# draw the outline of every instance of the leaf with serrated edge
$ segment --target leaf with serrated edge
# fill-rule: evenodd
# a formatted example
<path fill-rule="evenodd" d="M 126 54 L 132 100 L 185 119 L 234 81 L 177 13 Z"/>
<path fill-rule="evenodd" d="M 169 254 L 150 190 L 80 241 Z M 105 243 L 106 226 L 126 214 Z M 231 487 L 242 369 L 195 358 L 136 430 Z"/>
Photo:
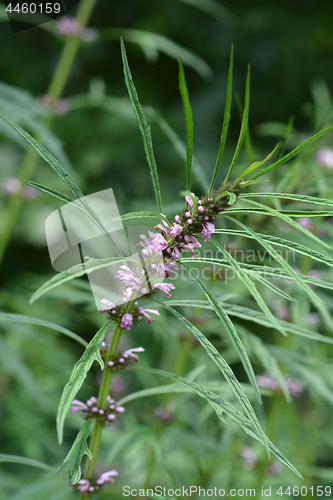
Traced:
<path fill-rule="evenodd" d="M 278 210 L 276 210 L 266 205 L 256 202 L 252 200 L 244 199 L 244 201 L 260 208 L 283 220 L 283 221 L 299 230 L 309 237 L 313 239 L 318 243 L 330 249 L 333 248 L 324 242 L 319 238 L 300 224 Z"/>
<path fill-rule="evenodd" d="M 327 256 L 323 254 L 298 243 L 287 240 L 283 238 L 272 235 L 268 235 L 261 233 L 254 233 L 262 239 L 274 245 L 287 248 L 294 251 L 298 253 L 312 258 L 329 266 L 333 267 L 333 260 Z M 256 239 L 253 235 L 245 231 L 230 229 L 216 229 L 213 234 L 225 234 L 241 236 L 252 239 Z"/>
<path fill-rule="evenodd" d="M 255 394 L 259 402 L 261 403 L 261 397 L 259 389 L 257 384 L 256 379 L 252 366 L 242 342 L 232 322 L 226 312 L 203 282 L 198 278 L 185 266 L 184 266 L 196 280 L 204 292 L 212 306 L 214 311 L 224 327 L 227 333 L 232 344 L 236 350 L 240 358 L 243 365 L 245 371 L 253 388 Z"/>
<path fill-rule="evenodd" d="M 143 142 L 147 160 L 149 167 L 154 190 L 159 211 L 161 213 L 163 212 L 162 207 L 162 202 L 159 182 L 157 168 L 153 150 L 150 128 L 145 119 L 142 107 L 139 101 L 137 92 L 133 81 L 128 62 L 124 43 L 121 37 L 121 52 L 122 56 L 125 81 L 132 105 L 136 117 L 138 121 L 139 127 L 142 134 Z"/>
<path fill-rule="evenodd" d="M 238 195 L 239 198 L 260 197 L 286 199 L 294 201 L 299 201 L 303 202 L 324 205 L 333 205 L 333 201 L 328 199 L 319 198 L 311 196 L 300 194 L 283 193 L 267 192 L 258 192 L 254 193 L 250 193 L 242 194 L 242 193 Z"/>
<path fill-rule="evenodd" d="M 278 252 L 267 242 L 249 228 L 240 222 L 233 218 L 227 216 L 225 217 L 241 227 L 246 231 L 253 235 L 253 238 L 265 248 L 275 260 L 281 264 L 281 265 L 294 279 L 307 294 L 313 302 L 321 304 L 321 299 L 301 280 L 296 272 Z"/>
<path fill-rule="evenodd" d="M 92 460 L 92 455 L 90 451 L 87 443 L 90 433 L 90 429 L 93 421 L 90 419 L 84 423 L 75 440 L 62 465 L 57 469 L 56 474 L 58 474 L 65 469 L 68 469 L 67 474 L 67 479 L 70 484 L 76 484 L 81 478 L 81 462 L 84 455 L 86 455 Z"/>
<path fill-rule="evenodd" d="M 233 55 L 234 51 L 233 49 L 233 45 L 231 45 L 229 64 L 228 79 L 227 85 L 226 100 L 224 111 L 223 123 L 222 128 L 218 153 L 214 171 L 209 189 L 208 194 L 210 193 L 214 186 L 215 182 L 224 152 L 227 135 L 230 119 L 230 114 L 232 94 L 233 67 Z"/>
<path fill-rule="evenodd" d="M 226 414 L 249 435 L 264 445 L 267 442 L 269 449 L 279 460 L 296 474 L 302 478 L 301 474 L 297 470 L 282 454 L 275 445 L 266 438 L 264 442 L 261 435 L 253 425 L 251 419 L 245 416 L 227 402 L 208 389 L 195 383 L 176 375 L 160 370 L 149 368 L 135 367 L 133 369 L 152 373 L 170 378 L 183 385 L 189 388 L 198 395 L 206 400 L 214 409 L 217 415 L 223 422 L 225 421 L 222 415 L 223 411 Z"/>
<path fill-rule="evenodd" d="M 222 357 L 216 349 L 202 333 L 183 316 L 177 311 L 171 307 L 166 303 L 162 303 L 156 300 L 151 300 L 161 305 L 162 305 L 178 318 L 194 335 L 205 349 L 207 353 L 219 368 L 224 376 L 229 385 L 232 392 L 247 415 L 252 424 L 260 436 L 269 456 L 269 452 L 267 444 L 267 438 L 265 435 L 257 418 L 253 408 L 250 402 L 246 396 L 241 386 L 227 362 Z"/>
<path fill-rule="evenodd" d="M 6 313 L 0 312 L 0 321 L 6 321 L 24 323 L 28 324 L 32 324 L 49 328 L 62 333 L 72 338 L 86 347 L 89 344 L 85 340 L 76 334 L 65 328 L 59 325 L 43 320 L 36 318 L 31 317 L 17 314 Z"/>
<path fill-rule="evenodd" d="M 221 251 L 223 255 L 232 267 L 236 273 L 242 281 L 266 316 L 270 319 L 275 326 L 283 335 L 287 335 L 284 329 L 278 323 L 265 302 L 256 288 L 255 285 L 251 279 L 242 269 L 238 264 L 238 263 L 219 243 L 212 239 L 212 243 Z"/>
<path fill-rule="evenodd" d="M 233 158 L 230 166 L 225 178 L 224 183 L 226 183 L 230 176 L 232 170 L 236 162 L 242 147 L 243 142 L 246 134 L 248 122 L 249 113 L 250 97 L 250 66 L 248 66 L 246 81 L 245 96 L 245 102 L 243 115 L 242 120 L 240 133 Z"/>
<path fill-rule="evenodd" d="M 74 201 L 76 201 L 66 195 L 46 186 L 30 181 L 23 181 L 24 183 L 25 184 L 33 187 L 38 190 L 55 198 L 65 203 L 70 203 Z"/>
<path fill-rule="evenodd" d="M 69 269 L 67 272 L 63 272 L 58 274 L 49 280 L 45 283 L 34 293 L 29 302 L 32 303 L 49 291 L 61 285 L 66 282 L 78 277 L 88 274 L 98 269 L 114 264 L 118 262 L 136 262 L 138 261 L 129 257 L 119 257 L 100 259 L 96 259 L 88 257 L 83 266 L 82 264 L 78 264 Z"/>
<path fill-rule="evenodd" d="M 182 100 L 185 117 L 186 131 L 186 189 L 189 190 L 191 189 L 192 159 L 193 153 L 193 120 L 191 107 L 187 88 L 186 84 L 185 75 L 181 59 L 178 59 L 179 65 L 179 87 Z"/>
<path fill-rule="evenodd" d="M 69 381 L 64 388 L 58 408 L 57 421 L 57 431 L 59 444 L 62 444 L 64 422 L 69 409 L 75 396 L 81 387 L 92 364 L 96 360 L 100 365 L 102 370 L 104 368 L 104 364 L 100 356 L 100 347 L 110 323 L 109 320 L 95 335 L 88 345 L 83 354 L 74 367 Z"/>

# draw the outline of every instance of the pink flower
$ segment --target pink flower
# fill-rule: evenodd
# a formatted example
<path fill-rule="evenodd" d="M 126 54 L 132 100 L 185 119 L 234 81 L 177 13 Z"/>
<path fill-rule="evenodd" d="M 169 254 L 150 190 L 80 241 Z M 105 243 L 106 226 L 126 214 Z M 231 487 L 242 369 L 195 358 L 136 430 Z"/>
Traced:
<path fill-rule="evenodd" d="M 118 472 L 114 470 L 103 473 L 96 481 L 96 484 L 100 485 L 100 486 L 108 483 L 111 484 L 115 483 L 114 482 L 113 477 L 118 476 Z"/>
<path fill-rule="evenodd" d="M 318 150 L 316 157 L 316 161 L 322 166 L 328 168 L 333 168 L 333 150 L 328 147 L 323 147 Z"/>
<path fill-rule="evenodd" d="M 192 197 L 187 195 L 186 197 L 185 195 L 185 198 L 186 202 L 190 205 L 191 209 L 194 205 L 194 203 Z M 191 193 L 191 195 L 195 196 L 194 193 Z"/>
<path fill-rule="evenodd" d="M 183 229 L 181 225 L 179 224 L 173 224 L 170 228 L 168 232 L 169 235 L 173 237 L 175 237 L 181 233 Z"/>
<path fill-rule="evenodd" d="M 144 308 L 139 307 L 138 311 L 139 315 L 143 314 L 144 315 L 148 318 L 148 323 L 150 324 L 153 320 L 153 318 L 148 314 L 147 313 L 155 314 L 156 315 L 160 315 L 160 313 L 156 310 L 146 309 L 142 309 Z"/>
<path fill-rule="evenodd" d="M 165 239 L 162 234 L 158 233 L 154 233 L 149 231 L 149 234 L 150 238 L 148 238 L 144 235 L 140 235 L 140 236 L 143 241 L 138 244 L 139 245 L 143 246 L 145 250 L 141 253 L 147 254 L 145 255 L 152 254 L 154 250 L 156 252 L 161 255 L 164 249 L 168 248 L 168 243 Z"/>
<path fill-rule="evenodd" d="M 212 233 L 214 232 L 215 228 L 214 224 L 207 222 L 206 222 L 202 225 L 204 225 L 204 228 L 202 232 L 204 241 L 206 242 L 211 236 Z"/>
<path fill-rule="evenodd" d="M 125 328 L 128 330 L 130 330 L 131 325 L 132 327 L 133 320 L 133 316 L 129 313 L 125 313 L 122 317 L 121 328 Z"/>
<path fill-rule="evenodd" d="M 126 358 L 129 356 L 133 357 L 135 362 L 136 362 L 139 360 L 139 356 L 136 354 L 134 353 L 139 352 L 144 352 L 145 349 L 141 347 L 137 347 L 139 348 L 135 348 L 129 349 L 127 350 L 122 353 L 123 357 Z"/>
<path fill-rule="evenodd" d="M 88 408 L 88 406 L 84 403 L 78 400 L 74 399 L 72 403 L 72 406 L 71 413 L 75 414 L 79 410 L 87 410 Z"/>
<path fill-rule="evenodd" d="M 114 303 L 106 299 L 102 299 L 101 301 L 104 305 L 101 308 L 101 313 L 103 313 L 107 311 L 115 308 L 116 307 Z"/>
<path fill-rule="evenodd" d="M 88 489 L 90 485 L 90 482 L 88 480 L 84 479 L 80 479 L 77 484 L 80 487 L 76 488 L 82 493 L 85 493 Z"/>
<path fill-rule="evenodd" d="M 253 470 L 257 462 L 258 458 L 254 451 L 249 447 L 245 446 L 240 451 L 240 455 L 244 461 L 244 468 L 248 470 Z"/>
<path fill-rule="evenodd" d="M 175 286 L 169 283 L 158 283 L 160 284 L 155 284 L 153 285 L 153 289 L 159 289 L 165 292 L 167 297 L 169 298 L 171 297 L 170 290 L 171 289 L 175 289 Z"/>
<path fill-rule="evenodd" d="M 142 268 L 137 274 L 138 278 L 134 276 L 133 272 L 128 266 L 124 265 L 122 265 L 115 278 L 119 278 L 125 285 L 128 290 L 128 288 L 132 291 L 138 291 L 142 288 L 143 284 L 144 275 L 144 271 Z"/>
<path fill-rule="evenodd" d="M 191 253 L 191 257 L 194 257 L 194 248 L 200 248 L 201 246 L 196 237 L 194 236 L 185 235 L 184 240 L 185 238 L 186 244 L 182 244 L 183 248 L 189 249 Z"/>
<path fill-rule="evenodd" d="M 299 218 L 295 220 L 304 228 L 310 231 L 312 231 L 313 226 L 312 222 L 310 218 Z"/>
<path fill-rule="evenodd" d="M 74 17 L 70 16 L 63 16 L 55 22 L 54 29 L 56 33 L 62 36 L 69 36 L 75 38 L 79 38 L 85 42 L 89 42 L 93 41 L 98 37 L 96 28 L 85 28 L 80 24 L 78 22 Z"/>

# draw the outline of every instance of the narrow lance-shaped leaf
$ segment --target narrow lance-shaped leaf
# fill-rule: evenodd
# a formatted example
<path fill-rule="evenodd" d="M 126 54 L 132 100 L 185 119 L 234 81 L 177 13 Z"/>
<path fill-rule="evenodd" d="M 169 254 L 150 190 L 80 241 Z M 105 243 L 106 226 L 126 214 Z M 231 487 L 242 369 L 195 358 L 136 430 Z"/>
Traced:
<path fill-rule="evenodd" d="M 203 282 L 195 276 L 193 272 L 187 268 L 190 273 L 196 280 L 202 289 L 212 306 L 218 318 L 219 318 L 227 333 L 231 342 L 236 350 L 240 358 L 246 373 L 252 386 L 256 396 L 259 402 L 261 403 L 261 397 L 254 372 L 246 351 L 242 342 L 232 322 L 226 312 Z"/>
<path fill-rule="evenodd" d="M 233 168 L 237 160 L 240 153 L 247 129 L 249 113 L 250 97 L 250 67 L 248 67 L 246 82 L 245 95 L 245 104 L 240 133 L 233 158 L 230 166 L 224 181 L 225 184 L 229 178 Z"/>
<path fill-rule="evenodd" d="M 215 167 L 211 183 L 208 191 L 208 195 L 212 191 L 218 172 L 221 162 L 225 147 L 230 119 L 230 114 L 232 94 L 233 65 L 233 61 L 234 51 L 233 45 L 231 45 L 228 76 L 225 109 L 224 107 L 224 115 L 221 135 L 218 153 Z"/>
<path fill-rule="evenodd" d="M 185 77 L 184 71 L 181 59 L 178 59 L 179 65 L 179 86 L 180 92 L 182 99 L 184 112 L 185 116 L 186 132 L 186 189 L 190 191 L 191 187 L 192 160 L 193 152 L 193 119 Z"/>
<path fill-rule="evenodd" d="M 75 440 L 62 465 L 57 469 L 56 474 L 59 474 L 62 470 L 68 469 L 67 474 L 67 479 L 70 484 L 76 484 L 80 480 L 81 476 L 81 462 L 85 454 L 92 460 L 92 455 L 90 451 L 88 446 L 87 441 L 89 437 L 92 423 L 91 419 L 84 423 Z"/>
<path fill-rule="evenodd" d="M 263 431 L 252 406 L 241 386 L 227 362 L 222 357 L 216 349 L 202 333 L 183 316 L 176 310 L 171 307 L 166 303 L 162 303 L 154 299 L 154 302 L 161 304 L 180 320 L 191 332 L 199 341 L 210 357 L 219 368 L 228 383 L 231 390 L 254 427 L 260 436 L 269 456 L 269 452 L 267 442 L 267 438 Z"/>
<path fill-rule="evenodd" d="M 82 338 L 68 329 L 56 324 L 52 323 L 51 322 L 28 316 L 0 312 L 0 321 L 9 321 L 14 323 L 16 322 L 41 326 L 52 329 L 56 331 L 60 332 L 72 338 L 83 345 L 85 347 L 89 344 Z"/>
<path fill-rule="evenodd" d="M 282 158 L 277 161 L 264 169 L 257 174 L 249 178 L 248 180 L 253 180 L 263 175 L 274 168 L 286 162 L 293 157 L 305 147 L 315 140 L 319 139 L 322 136 L 328 132 L 333 129 L 333 125 L 329 127 L 311 137 Z"/>
<path fill-rule="evenodd" d="M 259 236 L 263 240 L 278 246 L 286 248 L 298 253 L 312 258 L 313 259 L 332 267 L 333 267 L 333 260 L 327 256 L 323 254 L 298 243 L 287 240 L 283 238 L 272 235 L 268 235 L 261 233 L 254 233 Z M 255 239 L 252 233 L 248 233 L 245 231 L 229 229 L 216 229 L 214 233 L 235 235 L 239 235 L 248 238 Z M 267 272 L 271 272 L 269 268 L 267 268 Z M 320 285 L 318 279 L 318 287 Z M 306 281 L 311 282 L 310 279 Z M 241 264 L 245 266 L 247 265 Z"/>
<path fill-rule="evenodd" d="M 237 178 L 232 187 L 234 188 L 237 185 L 250 173 L 267 162 L 274 154 L 279 146 L 278 144 L 272 151 L 272 152 L 267 155 L 264 159 L 265 160 L 255 162 L 250 165 L 241 175 L 241 176 Z"/>
<path fill-rule="evenodd" d="M 258 241 L 258 243 L 262 245 L 276 261 L 280 263 L 283 268 L 287 271 L 307 294 L 315 303 L 321 303 L 321 299 L 301 280 L 295 270 L 288 263 L 268 242 L 263 239 L 256 233 L 236 219 L 227 216 L 225 217 L 241 227 L 247 232 L 253 235 L 253 238 Z"/>
<path fill-rule="evenodd" d="M 269 328 L 275 328 L 265 315 L 260 311 L 245 307 L 232 304 L 227 304 L 223 301 L 223 307 L 229 316 L 233 316 L 265 326 Z M 330 344 L 333 344 L 333 338 L 325 336 L 289 322 L 278 319 L 279 322 L 286 331 L 305 338 Z M 167 304 L 171 306 L 194 307 L 198 307 L 211 310 L 213 309 L 210 303 L 206 301 L 194 300 L 189 302 L 188 300 L 170 300 Z M 221 302 L 222 298 L 217 300 Z"/>
<path fill-rule="evenodd" d="M 309 237 L 316 241 L 318 243 L 330 249 L 333 248 L 324 242 L 307 229 L 302 226 L 296 221 L 295 221 L 285 214 L 281 214 L 279 210 L 274 209 L 266 205 L 256 202 L 252 200 L 244 199 L 244 201 L 250 204 L 254 205 L 263 210 L 269 212 L 273 215 L 277 217 L 282 219 L 283 221 L 299 230 Z"/>
<path fill-rule="evenodd" d="M 45 283 L 34 293 L 29 302 L 33 303 L 42 296 L 46 293 L 68 281 L 92 272 L 95 270 L 114 264 L 123 262 L 139 262 L 133 258 L 127 257 L 119 257 L 100 259 L 88 258 L 84 263 L 84 265 L 80 264 L 75 265 L 66 272 L 59 273 Z"/>
<path fill-rule="evenodd" d="M 79 201 L 78 206 L 80 203 L 91 219 L 101 231 L 111 242 L 118 253 L 118 255 L 122 255 L 122 254 L 118 246 L 114 241 L 110 234 L 107 232 L 102 223 L 96 214 L 91 208 L 87 202 L 83 194 L 76 183 L 63 167 L 60 165 L 59 161 L 40 144 L 27 132 L 0 113 L 0 117 L 10 125 L 32 146 L 42 159 L 44 159 L 59 176 Z"/>
<path fill-rule="evenodd" d="M 66 171 L 60 164 L 56 158 L 51 154 L 40 144 L 27 132 L 13 122 L 9 119 L 0 113 L 0 117 L 4 120 L 16 130 L 35 150 L 51 167 L 59 176 L 68 187 L 73 194 L 78 198 L 83 197 L 83 194 L 75 182 Z"/>
<path fill-rule="evenodd" d="M 238 194 L 239 198 L 265 197 L 270 198 L 289 199 L 287 200 L 299 201 L 309 203 L 324 205 L 329 205 L 333 206 L 333 201 L 328 199 L 319 198 L 302 194 L 283 193 L 267 192 L 262 192 L 250 193 L 251 192 L 243 194 Z"/>
<path fill-rule="evenodd" d="M 147 160 L 149 167 L 154 190 L 159 211 L 161 213 L 163 212 L 162 207 L 162 201 L 156 163 L 153 150 L 150 128 L 145 119 L 142 107 L 139 101 L 137 92 L 133 81 L 128 62 L 124 43 L 121 37 L 121 52 L 122 56 L 125 81 L 129 95 L 135 115 L 138 121 L 139 127 L 142 134 L 143 142 Z"/>
<path fill-rule="evenodd" d="M 71 198 L 66 195 L 46 186 L 30 181 L 22 181 L 26 184 L 33 187 L 38 190 L 55 198 L 65 203 L 69 203 L 74 201 L 75 200 Z"/>
<path fill-rule="evenodd" d="M 55 472 L 54 468 L 48 465 L 38 461 L 30 458 L 13 455 L 4 454 L 0 454 L 0 462 L 15 463 L 32 466 L 38 468 L 45 470 L 49 472 Z"/>
<path fill-rule="evenodd" d="M 225 422 L 223 416 L 223 412 L 225 413 L 248 434 L 265 446 L 267 440 L 267 442 L 269 449 L 279 460 L 296 474 L 302 478 L 301 474 L 297 470 L 283 455 L 273 443 L 266 438 L 264 442 L 261 436 L 253 425 L 250 419 L 242 414 L 235 408 L 212 391 L 189 380 L 184 378 L 164 371 L 151 368 L 134 367 L 133 370 L 145 371 L 170 378 L 174 380 L 178 383 L 188 388 L 207 401 L 214 409 L 219 419 Z"/>
<path fill-rule="evenodd" d="M 219 243 L 212 239 L 213 244 L 221 251 L 223 255 L 230 264 L 236 273 L 242 281 L 253 297 L 259 306 L 266 315 L 272 322 L 275 326 L 282 334 L 287 336 L 287 334 L 283 328 L 279 324 L 274 316 L 271 312 L 258 291 L 250 277 L 244 272 L 237 262 Z"/>
<path fill-rule="evenodd" d="M 57 421 L 57 431 L 59 444 L 62 444 L 64 422 L 68 411 L 75 396 L 81 387 L 93 362 L 96 360 L 100 365 L 103 370 L 104 364 L 100 355 L 100 347 L 110 323 L 109 320 L 95 335 L 88 345 L 83 354 L 74 367 L 69 381 L 64 388 L 58 408 Z"/>

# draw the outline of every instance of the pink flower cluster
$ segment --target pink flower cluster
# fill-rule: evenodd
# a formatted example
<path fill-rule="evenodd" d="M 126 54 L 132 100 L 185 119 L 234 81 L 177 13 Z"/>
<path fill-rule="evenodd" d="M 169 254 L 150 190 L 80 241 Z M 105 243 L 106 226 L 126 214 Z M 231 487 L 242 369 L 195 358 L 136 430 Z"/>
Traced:
<path fill-rule="evenodd" d="M 80 479 L 74 486 L 73 484 L 74 489 L 78 490 L 82 494 L 87 492 L 92 493 L 99 490 L 102 487 L 107 484 L 111 485 L 115 483 L 113 477 L 118 476 L 118 472 L 114 470 L 108 471 L 100 475 L 97 479 L 90 480 L 84 479 Z"/>
<path fill-rule="evenodd" d="M 96 397 L 92 397 L 85 403 L 75 399 L 73 400 L 72 405 L 71 413 L 77 413 L 77 411 L 82 410 L 83 418 L 86 419 L 95 418 L 105 425 L 109 425 L 121 414 L 125 411 L 124 407 L 116 405 L 114 400 L 108 395 L 107 398 L 107 407 L 104 409 L 98 407 L 98 402 Z"/>

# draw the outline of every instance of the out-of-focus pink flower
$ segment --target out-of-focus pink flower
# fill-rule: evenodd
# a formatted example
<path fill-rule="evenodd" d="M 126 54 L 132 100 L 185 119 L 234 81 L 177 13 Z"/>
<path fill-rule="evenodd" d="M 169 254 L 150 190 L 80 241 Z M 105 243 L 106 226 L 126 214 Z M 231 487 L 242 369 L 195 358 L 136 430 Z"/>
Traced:
<path fill-rule="evenodd" d="M 154 314 L 156 315 L 160 315 L 160 314 L 157 310 L 147 309 L 146 309 L 139 307 L 138 311 L 139 315 L 143 315 L 142 314 L 148 318 L 148 323 L 150 324 L 153 320 L 153 319 L 148 313 Z"/>
<path fill-rule="evenodd" d="M 316 160 L 319 164 L 320 165 L 327 168 L 333 168 L 333 151 L 331 148 L 327 147 L 323 147 L 318 150 L 316 157 Z"/>
<path fill-rule="evenodd" d="M 95 40 L 98 36 L 98 31 L 94 28 L 84 28 L 74 17 L 70 16 L 64 16 L 58 19 L 57 19 L 54 25 L 54 31 L 58 34 L 62 36 L 69 36 L 74 38 L 78 38 L 87 43 Z"/>
<path fill-rule="evenodd" d="M 313 226 L 312 222 L 310 218 L 299 218 L 295 220 L 304 228 L 312 232 Z"/>
<path fill-rule="evenodd" d="M 253 470 L 257 462 L 258 458 L 254 451 L 249 447 L 245 446 L 240 451 L 240 455 L 243 460 L 244 468 L 248 470 Z"/>
<path fill-rule="evenodd" d="M 2 189 L 5 194 L 9 195 L 13 195 L 20 194 L 22 190 L 22 185 L 19 179 L 15 177 L 8 177 L 2 184 Z"/>

